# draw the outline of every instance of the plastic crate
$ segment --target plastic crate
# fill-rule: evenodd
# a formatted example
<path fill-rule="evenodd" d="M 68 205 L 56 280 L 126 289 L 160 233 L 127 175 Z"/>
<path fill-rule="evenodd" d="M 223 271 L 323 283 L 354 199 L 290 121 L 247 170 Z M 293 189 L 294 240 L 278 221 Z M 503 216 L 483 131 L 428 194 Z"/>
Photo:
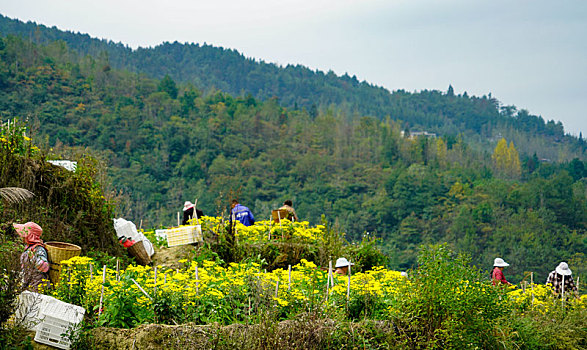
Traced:
<path fill-rule="evenodd" d="M 77 332 L 79 325 L 83 319 L 85 313 L 85 309 L 79 306 L 69 304 L 62 302 L 49 305 L 44 311 L 44 315 L 41 315 L 42 321 L 38 326 L 34 340 L 39 343 L 45 344 L 64 349 L 69 349 L 71 345 L 70 335 Z"/>
<path fill-rule="evenodd" d="M 176 228 L 168 229 L 164 231 L 167 237 L 168 247 L 190 244 L 198 242 L 203 242 L 201 229 L 201 225 L 196 225 L 192 226 L 183 226 Z"/>
<path fill-rule="evenodd" d="M 48 315 L 45 315 L 43 322 L 38 326 L 34 340 L 39 343 L 45 344 L 64 349 L 69 349 L 71 345 L 71 341 L 68 335 L 71 331 L 76 329 L 77 325 L 71 323 Z"/>

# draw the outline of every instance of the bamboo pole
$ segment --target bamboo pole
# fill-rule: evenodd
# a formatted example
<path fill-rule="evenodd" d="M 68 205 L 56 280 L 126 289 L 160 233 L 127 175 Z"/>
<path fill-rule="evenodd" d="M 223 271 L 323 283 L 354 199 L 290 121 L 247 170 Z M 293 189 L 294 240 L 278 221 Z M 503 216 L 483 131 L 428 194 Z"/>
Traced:
<path fill-rule="evenodd" d="M 288 265 L 288 291 L 291 290 L 291 265 Z"/>
<path fill-rule="evenodd" d="M 279 297 L 278 296 L 279 286 L 279 278 L 276 282 L 275 294 L 275 298 Z"/>
<path fill-rule="evenodd" d="M 106 265 L 103 265 L 103 276 L 102 280 L 101 293 L 99 305 L 98 319 L 98 321 L 102 312 L 103 301 L 104 289 L 105 280 L 106 274 Z"/>
<path fill-rule="evenodd" d="M 177 225 L 179 228 L 180 224 L 180 214 L 181 213 L 177 212 Z"/>

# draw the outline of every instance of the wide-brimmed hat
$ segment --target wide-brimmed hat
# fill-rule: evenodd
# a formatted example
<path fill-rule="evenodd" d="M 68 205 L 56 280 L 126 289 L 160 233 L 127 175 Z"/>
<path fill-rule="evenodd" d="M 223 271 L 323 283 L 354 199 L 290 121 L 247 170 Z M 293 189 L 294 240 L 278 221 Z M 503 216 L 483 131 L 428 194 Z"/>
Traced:
<path fill-rule="evenodd" d="M 569 268 L 567 263 L 565 262 L 561 262 L 556 268 L 556 272 L 561 275 L 568 276 L 572 274 L 572 272 Z"/>
<path fill-rule="evenodd" d="M 28 222 L 24 224 L 12 224 L 17 233 L 24 239 L 25 243 L 29 244 L 40 243 L 42 242 L 41 237 L 43 231 L 41 227 L 37 224 L 33 222 Z"/>
<path fill-rule="evenodd" d="M 509 264 L 505 262 L 502 258 L 495 258 L 494 261 L 494 267 L 505 267 L 509 266 Z"/>
<path fill-rule="evenodd" d="M 342 257 L 343 258 L 338 258 L 336 262 L 335 268 L 344 267 L 351 265 L 354 265 L 354 263 L 349 263 L 349 262 L 346 258 Z"/>
<path fill-rule="evenodd" d="M 185 211 L 189 209 L 194 207 L 194 204 L 190 201 L 186 201 L 184 204 L 183 212 L 184 211 Z"/>

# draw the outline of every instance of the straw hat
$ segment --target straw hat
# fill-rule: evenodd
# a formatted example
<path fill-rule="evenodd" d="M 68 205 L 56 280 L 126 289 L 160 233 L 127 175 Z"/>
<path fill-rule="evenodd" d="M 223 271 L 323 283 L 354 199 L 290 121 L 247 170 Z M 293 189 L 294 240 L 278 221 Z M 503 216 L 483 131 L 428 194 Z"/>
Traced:
<path fill-rule="evenodd" d="M 350 265 L 354 265 L 354 263 L 349 263 L 349 262 L 346 258 L 342 257 L 343 258 L 338 258 L 336 262 L 335 268 L 345 267 Z"/>
<path fill-rule="evenodd" d="M 567 263 L 565 262 L 561 262 L 556 268 L 556 272 L 561 275 L 568 276 L 572 274 L 572 272 L 569 268 Z"/>
<path fill-rule="evenodd" d="M 509 266 L 509 264 L 505 262 L 502 258 L 495 258 L 494 261 L 494 267 L 505 267 Z"/>
<path fill-rule="evenodd" d="M 184 211 L 185 211 L 195 206 L 194 205 L 191 201 L 186 201 L 184 204 L 183 212 Z"/>

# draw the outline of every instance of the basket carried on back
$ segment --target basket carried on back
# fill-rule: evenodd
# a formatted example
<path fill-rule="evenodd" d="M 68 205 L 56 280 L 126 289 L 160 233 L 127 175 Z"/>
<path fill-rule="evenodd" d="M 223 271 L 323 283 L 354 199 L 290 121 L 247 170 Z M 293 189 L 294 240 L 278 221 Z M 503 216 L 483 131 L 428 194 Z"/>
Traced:
<path fill-rule="evenodd" d="M 81 254 L 81 247 L 73 244 L 61 242 L 46 242 L 45 246 L 48 253 L 48 257 L 50 265 L 49 276 L 52 284 L 54 285 L 58 283 L 60 278 L 61 268 L 61 262 Z"/>
<path fill-rule="evenodd" d="M 138 242 L 127 248 L 127 249 L 132 256 L 134 256 L 137 262 L 142 265 L 148 265 L 151 261 L 151 259 L 144 247 L 143 241 L 138 241 Z"/>

